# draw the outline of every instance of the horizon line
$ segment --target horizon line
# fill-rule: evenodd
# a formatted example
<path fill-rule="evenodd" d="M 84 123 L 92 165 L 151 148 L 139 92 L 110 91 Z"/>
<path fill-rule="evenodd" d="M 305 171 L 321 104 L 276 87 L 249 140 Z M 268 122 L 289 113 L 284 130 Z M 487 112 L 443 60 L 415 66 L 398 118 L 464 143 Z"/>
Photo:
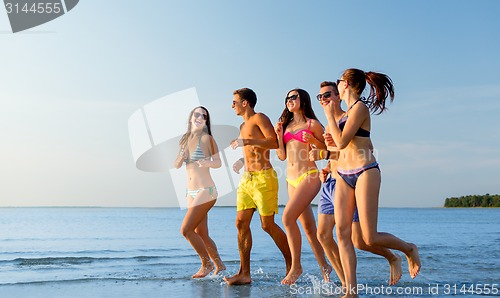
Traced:
<path fill-rule="evenodd" d="M 83 208 L 92 209 L 103 209 L 107 208 L 110 209 L 114 208 L 119 209 L 119 208 L 126 209 L 170 209 L 175 208 L 182 209 L 186 209 L 179 206 L 61 206 L 41 205 L 36 206 L 0 206 L 0 209 L 15 208 L 78 208 L 85 209 Z M 388 209 L 392 208 L 407 209 L 419 209 L 442 208 L 482 208 L 480 207 L 453 207 L 435 206 L 417 207 L 389 206 L 379 207 L 380 208 L 384 208 Z M 216 205 L 211 208 L 236 208 L 236 206 L 227 205 L 223 206 L 218 206 Z M 279 204 L 278 207 L 282 208 L 286 206 L 286 205 Z M 317 204 L 311 204 L 312 207 L 317 207 Z M 481 207 L 484 208 L 496 208 L 494 207 Z"/>

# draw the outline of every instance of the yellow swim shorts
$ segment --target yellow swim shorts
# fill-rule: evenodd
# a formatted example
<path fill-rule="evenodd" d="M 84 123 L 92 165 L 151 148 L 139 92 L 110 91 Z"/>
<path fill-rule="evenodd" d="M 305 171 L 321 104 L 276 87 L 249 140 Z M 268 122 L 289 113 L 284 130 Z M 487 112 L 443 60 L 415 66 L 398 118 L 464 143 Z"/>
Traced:
<path fill-rule="evenodd" d="M 278 213 L 278 183 L 277 174 L 273 168 L 264 170 L 251 172 L 244 172 L 239 184 L 237 192 L 237 211 L 252 209 L 257 209 L 261 216 L 269 216 Z"/>

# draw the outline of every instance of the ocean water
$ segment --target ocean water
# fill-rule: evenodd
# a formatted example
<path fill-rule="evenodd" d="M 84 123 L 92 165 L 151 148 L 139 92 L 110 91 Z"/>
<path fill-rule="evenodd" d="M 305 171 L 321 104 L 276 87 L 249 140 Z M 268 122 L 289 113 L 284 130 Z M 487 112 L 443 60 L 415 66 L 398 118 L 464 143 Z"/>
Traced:
<path fill-rule="evenodd" d="M 304 272 L 294 287 L 279 285 L 286 272 L 282 256 L 268 235 L 261 230 L 257 212 L 253 218 L 252 284 L 243 286 L 227 286 L 220 275 L 193 281 L 190 277 L 199 267 L 199 259 L 187 241 L 180 235 L 179 230 L 185 211 L 175 208 L 0 208 L 0 297 L 320 297 L 325 296 L 340 297 L 339 292 L 334 292 L 339 281 L 333 272 L 333 283 L 322 283 L 317 263 L 304 236 L 302 261 Z M 443 296 L 450 295 L 465 297 L 480 295 L 500 296 L 500 209 L 411 209 L 381 208 L 379 212 L 379 230 L 390 232 L 403 239 L 418 245 L 422 263 L 421 273 L 413 280 L 408 276 L 406 260 L 403 256 L 403 278 L 396 286 L 388 287 L 389 266 L 383 258 L 358 250 L 358 283 L 364 286 L 361 297 Z M 209 214 L 209 230 L 227 267 L 226 276 L 237 273 L 239 263 L 236 229 L 234 223 L 236 212 L 235 207 L 214 207 Z M 282 207 L 275 220 L 281 225 Z"/>

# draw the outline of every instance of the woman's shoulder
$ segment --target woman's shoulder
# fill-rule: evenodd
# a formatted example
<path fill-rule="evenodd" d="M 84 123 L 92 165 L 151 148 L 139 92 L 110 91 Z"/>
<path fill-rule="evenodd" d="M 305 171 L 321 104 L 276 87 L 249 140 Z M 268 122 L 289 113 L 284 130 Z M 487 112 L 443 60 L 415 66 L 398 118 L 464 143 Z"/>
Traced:
<path fill-rule="evenodd" d="M 369 108 L 365 103 L 361 102 L 355 104 L 352 108 L 348 109 L 344 114 L 341 119 L 346 117 L 352 121 L 354 120 L 352 119 L 357 119 L 354 121 L 363 121 L 368 118 L 370 118 L 370 112 Z"/>
<path fill-rule="evenodd" d="M 355 104 L 351 109 L 351 113 L 370 113 L 370 109 L 366 101 L 361 99 L 359 99 L 359 103 Z"/>
<path fill-rule="evenodd" d="M 308 122 L 312 123 L 311 124 L 311 126 L 316 125 L 320 125 L 320 126 L 322 125 L 320 121 L 317 119 L 308 119 Z"/>
<path fill-rule="evenodd" d="M 211 135 L 207 133 L 206 133 L 202 135 L 201 139 L 201 143 L 208 146 L 212 146 L 216 145 L 216 141 L 214 137 Z"/>
<path fill-rule="evenodd" d="M 324 127 L 319 120 L 315 119 L 309 119 L 308 122 L 308 126 L 310 129 L 311 130 L 315 128 L 321 128 L 323 131 Z"/>
<path fill-rule="evenodd" d="M 207 133 L 203 133 L 201 137 L 201 142 L 206 143 L 210 141 L 214 140 L 213 136 Z"/>

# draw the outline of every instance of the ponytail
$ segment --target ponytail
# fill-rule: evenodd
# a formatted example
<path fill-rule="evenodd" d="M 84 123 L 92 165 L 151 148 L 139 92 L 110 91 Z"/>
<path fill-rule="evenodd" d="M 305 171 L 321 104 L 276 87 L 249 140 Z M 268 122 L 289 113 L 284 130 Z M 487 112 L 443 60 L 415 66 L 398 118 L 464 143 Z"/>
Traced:
<path fill-rule="evenodd" d="M 367 82 L 370 86 L 370 91 L 366 101 L 366 103 L 372 114 L 380 114 L 386 110 L 386 100 L 389 96 L 391 103 L 394 99 L 394 86 L 390 77 L 384 74 L 375 72 L 365 72 L 361 70 L 352 68 L 345 71 L 343 76 L 349 83 L 354 90 L 360 96 L 365 88 Z"/>
<path fill-rule="evenodd" d="M 366 72 L 365 75 L 367 83 L 370 85 L 370 91 L 369 95 L 367 99 L 370 103 L 370 111 L 375 114 L 380 114 L 387 109 L 385 105 L 387 97 L 390 96 L 391 103 L 394 99 L 394 87 L 392 81 L 389 76 L 381 73 L 371 72 Z"/>

